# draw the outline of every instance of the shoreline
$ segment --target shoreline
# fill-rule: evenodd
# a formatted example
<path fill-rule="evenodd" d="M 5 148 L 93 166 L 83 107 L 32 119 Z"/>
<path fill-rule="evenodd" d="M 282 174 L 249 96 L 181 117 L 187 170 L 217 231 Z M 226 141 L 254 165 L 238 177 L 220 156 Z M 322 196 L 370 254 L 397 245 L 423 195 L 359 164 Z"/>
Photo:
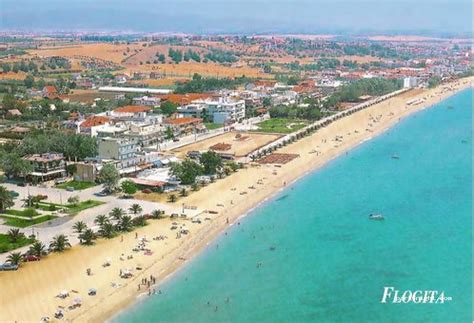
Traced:
<path fill-rule="evenodd" d="M 119 281 L 124 285 L 119 288 L 107 287 L 113 276 L 103 272 L 111 269 L 98 268 L 98 277 L 91 282 L 83 273 L 87 263 L 91 268 L 96 268 L 112 250 L 116 251 L 111 268 L 116 271 L 124 265 L 115 260 L 122 250 L 129 250 L 137 241 L 128 233 L 123 244 L 116 239 L 99 241 L 95 247 L 75 247 L 61 255 L 52 255 L 38 263 L 29 264 L 8 281 L 4 278 L 10 275 L 0 275 L 0 284 L 6 283 L 4 295 L 10 295 L 8 300 L 1 296 L 2 304 L 5 304 L 5 313 L 0 314 L 0 320 L 13 321 L 37 320 L 42 316 L 52 316 L 59 303 L 67 305 L 67 302 L 54 299 L 50 292 L 69 288 L 87 291 L 91 284 L 100 285 L 98 295 L 94 298 L 83 296 L 84 302 L 81 308 L 66 313 L 65 320 L 98 321 L 110 320 L 143 299 L 144 290 L 138 292 L 136 283 L 141 278 L 151 275 L 156 277 L 156 287 L 171 278 L 176 271 L 191 261 L 213 241 L 242 218 L 247 216 L 299 180 L 320 169 L 341 155 L 382 134 L 411 114 L 428 108 L 471 86 L 474 78 L 470 77 L 419 92 L 412 90 L 394 97 L 341 119 L 294 143 L 281 148 L 277 152 L 290 153 L 299 153 L 300 157 L 278 168 L 271 165 L 251 166 L 198 191 L 179 201 L 192 205 L 198 205 L 200 209 L 218 209 L 215 204 L 224 201 L 226 206 L 209 221 L 202 224 L 191 224 L 189 220 L 164 219 L 150 222 L 148 226 L 136 231 L 141 237 L 159 234 L 170 234 L 169 225 L 174 221 L 186 224 L 192 234 L 180 240 L 171 238 L 165 243 L 165 248 L 160 248 L 153 257 L 136 256 L 144 268 L 130 279 Z M 25 289 L 20 288 L 25 284 L 21 279 L 26 278 L 30 284 L 33 278 L 52 269 L 51 286 L 41 286 L 36 290 L 30 286 Z M 263 176 L 265 185 L 243 196 L 237 190 L 229 192 L 230 188 L 235 186 L 247 192 L 247 187 Z M 21 303 L 38 301 L 39 296 L 45 298 L 32 309 L 17 313 Z M 54 277 L 55 267 L 59 270 L 66 268 L 69 261 L 71 265 L 82 268 L 71 268 L 70 277 L 64 274 Z M 426 101 L 418 106 L 405 107 L 405 103 L 408 99 L 427 97 Z M 380 114 L 383 122 L 375 122 L 371 131 L 362 131 L 366 124 L 371 122 L 375 113 Z M 317 143 L 322 155 L 312 155 L 308 148 L 314 148 Z M 342 133 L 345 138 L 341 141 L 330 142 L 330 138 Z M 87 260 L 81 261 L 80 256 L 87 256 Z M 40 309 L 48 312 L 39 313 Z M 385 116 L 387 112 L 394 114 Z"/>

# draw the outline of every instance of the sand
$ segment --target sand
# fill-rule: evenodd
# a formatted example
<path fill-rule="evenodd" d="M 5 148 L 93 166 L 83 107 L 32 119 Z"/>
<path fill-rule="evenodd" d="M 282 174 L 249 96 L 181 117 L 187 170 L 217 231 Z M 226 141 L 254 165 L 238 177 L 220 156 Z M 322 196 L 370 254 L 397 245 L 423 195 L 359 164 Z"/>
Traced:
<path fill-rule="evenodd" d="M 473 77 L 433 89 L 420 92 L 411 91 L 334 122 L 316 133 L 277 151 L 284 153 L 297 153 L 301 156 L 280 167 L 269 165 L 251 166 L 204 188 L 178 202 L 204 209 L 219 211 L 216 215 L 208 214 L 209 220 L 199 224 L 183 219 L 176 221 L 186 225 L 191 233 L 177 240 L 175 231 L 170 231 L 171 219 L 154 220 L 146 227 L 125 235 L 123 239 L 101 240 L 93 247 L 78 246 L 61 254 L 49 256 L 40 262 L 28 264 L 16 272 L 0 273 L 0 283 L 2 287 L 0 321 L 37 321 L 43 316 L 52 317 L 58 306 L 69 306 L 79 294 L 83 300 L 83 307 L 65 313 L 65 319 L 82 322 L 103 321 L 135 301 L 138 295 L 147 293 L 143 286 L 138 292 L 138 285 L 143 277 L 155 276 L 158 282 L 164 279 L 200 251 L 214 238 L 251 209 L 300 177 L 320 166 L 364 141 L 384 131 L 398 122 L 405 116 L 438 102 L 458 91 L 472 85 Z M 130 251 L 137 243 L 135 232 L 141 237 L 146 236 L 150 241 L 147 246 L 155 253 L 150 256 Z M 138 263 L 143 269 L 133 271 L 134 276 L 128 280 L 117 277 L 121 269 L 135 268 Z M 407 107 L 405 102 L 415 98 L 426 98 L 423 104 Z M 68 290 L 71 296 L 64 300 L 55 297 L 61 290 Z M 98 288 L 97 296 L 87 296 L 88 288 Z M 162 241 L 152 241 L 152 236 L 165 235 L 169 238 Z M 134 259 L 122 261 L 118 258 L 122 255 L 134 254 Z M 110 257 L 111 265 L 105 268 L 101 266 Z M 91 268 L 93 276 L 86 276 L 86 268 Z M 120 283 L 121 287 L 112 287 L 111 283 Z M 342 140 L 336 141 L 336 136 L 342 136 Z"/>

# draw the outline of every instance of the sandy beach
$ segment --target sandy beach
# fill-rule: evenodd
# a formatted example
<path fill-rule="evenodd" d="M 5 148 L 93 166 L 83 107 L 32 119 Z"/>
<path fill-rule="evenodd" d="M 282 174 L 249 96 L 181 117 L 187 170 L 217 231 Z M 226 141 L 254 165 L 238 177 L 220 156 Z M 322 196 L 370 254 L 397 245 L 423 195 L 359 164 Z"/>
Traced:
<path fill-rule="evenodd" d="M 159 283 L 205 248 L 209 242 L 244 215 L 274 194 L 306 174 L 342 154 L 361 143 L 383 132 L 410 114 L 430 106 L 473 84 L 474 78 L 470 77 L 431 89 L 418 89 L 409 91 L 336 121 L 305 138 L 279 149 L 278 153 L 299 154 L 299 158 L 279 167 L 272 165 L 251 165 L 178 201 L 176 208 L 182 204 L 193 205 L 203 210 L 215 210 L 219 213 L 200 216 L 202 223 L 194 223 L 189 219 L 169 219 L 151 220 L 148 226 L 110 240 L 101 239 L 92 247 L 76 246 L 61 254 L 52 254 L 37 263 L 28 263 L 16 272 L 0 272 L 0 284 L 2 292 L 0 296 L 0 322 L 38 322 L 41 317 L 47 316 L 53 319 L 54 313 L 61 305 L 65 310 L 64 321 L 97 322 L 104 321 L 135 301 L 139 297 L 147 297 L 148 291 L 146 284 L 140 284 L 144 278 L 156 277 L 156 293 L 160 290 Z M 141 239 L 146 239 L 147 248 L 152 250 L 152 255 L 131 251 Z M 169 230 L 173 222 L 188 229 L 190 233 L 177 238 L 175 230 Z M 127 279 L 119 278 L 119 272 L 129 269 L 134 275 Z M 77 298 L 81 298 L 82 306 L 71 310 L 67 309 Z M 423 104 L 407 105 L 406 101 L 424 99 Z M 70 296 L 64 299 L 55 297 L 62 291 L 68 291 Z M 97 289 L 97 296 L 88 296 L 89 288 Z M 152 239 L 158 236 L 166 236 L 166 239 Z M 85 274 L 89 267 L 93 275 Z M 103 267 L 104 262 L 110 262 L 109 266 Z"/>

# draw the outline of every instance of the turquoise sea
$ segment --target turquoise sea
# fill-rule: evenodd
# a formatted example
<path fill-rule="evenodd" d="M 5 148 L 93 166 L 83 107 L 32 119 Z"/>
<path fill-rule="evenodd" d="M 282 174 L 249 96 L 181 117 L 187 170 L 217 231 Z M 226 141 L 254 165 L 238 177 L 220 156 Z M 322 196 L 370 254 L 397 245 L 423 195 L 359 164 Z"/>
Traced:
<path fill-rule="evenodd" d="M 203 252 L 159 287 L 163 293 L 147 297 L 114 318 L 115 322 L 472 322 L 472 280 L 471 260 L 472 256 L 472 90 L 465 90 L 431 108 L 408 117 L 387 132 L 363 144 L 302 179 L 254 211 L 216 240 Z M 442 304 L 380 304 L 384 286 L 392 286 L 400 290 L 443 290 L 453 300 Z M 382 213 L 385 221 L 368 220 L 369 213 Z"/>

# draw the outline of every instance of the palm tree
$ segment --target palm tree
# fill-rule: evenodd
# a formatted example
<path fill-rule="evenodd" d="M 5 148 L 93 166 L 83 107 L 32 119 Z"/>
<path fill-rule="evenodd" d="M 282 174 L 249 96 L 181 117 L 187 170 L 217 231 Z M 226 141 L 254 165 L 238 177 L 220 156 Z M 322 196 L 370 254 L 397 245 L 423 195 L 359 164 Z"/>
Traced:
<path fill-rule="evenodd" d="M 74 229 L 75 233 L 77 233 L 79 234 L 83 232 L 87 227 L 87 226 L 84 221 L 79 221 L 75 223 L 72 228 Z"/>
<path fill-rule="evenodd" d="M 97 237 L 96 236 L 92 229 L 87 229 L 82 233 L 81 233 L 79 237 L 81 241 L 81 244 L 87 245 L 91 245 L 93 244 L 93 240 Z"/>
<path fill-rule="evenodd" d="M 133 224 L 136 226 L 146 226 L 147 224 L 146 218 L 142 215 L 140 216 L 138 216 L 133 219 Z"/>
<path fill-rule="evenodd" d="M 54 252 L 61 252 L 65 250 L 66 248 L 71 247 L 71 243 L 70 245 L 68 238 L 64 234 L 60 234 L 55 236 L 50 244 L 50 246 Z"/>
<path fill-rule="evenodd" d="M 184 197 L 188 195 L 188 193 L 185 188 L 182 188 L 180 192 L 180 194 L 183 198 Z"/>
<path fill-rule="evenodd" d="M 100 226 L 101 226 L 105 223 L 109 222 L 109 218 L 108 220 L 107 216 L 103 215 L 99 215 L 94 219 L 94 223 Z"/>
<path fill-rule="evenodd" d="M 112 238 L 115 234 L 115 228 L 113 224 L 109 222 L 105 222 L 104 224 L 100 226 L 100 233 L 103 237 L 108 238 Z"/>
<path fill-rule="evenodd" d="M 20 252 L 13 252 L 15 253 L 10 253 L 7 258 L 7 262 L 8 262 L 13 265 L 17 265 L 20 266 L 23 259 L 23 258 Z"/>
<path fill-rule="evenodd" d="M 9 191 L 3 186 L 0 186 L 0 212 L 1 212 L 13 206 L 14 204 L 13 197 Z"/>
<path fill-rule="evenodd" d="M 123 209 L 116 207 L 114 208 L 113 208 L 109 214 L 109 216 L 116 220 L 119 220 L 124 214 L 125 216 L 125 211 Z"/>
<path fill-rule="evenodd" d="M 7 233 L 8 238 L 11 243 L 15 243 L 17 242 L 24 237 L 24 233 L 20 232 L 20 230 L 18 229 L 10 229 Z"/>
<path fill-rule="evenodd" d="M 192 191 L 196 191 L 200 188 L 199 187 L 197 183 L 193 183 L 191 186 Z"/>
<path fill-rule="evenodd" d="M 128 215 L 125 215 L 121 217 L 119 221 L 118 226 L 121 231 L 131 231 L 133 227 L 132 218 L 132 217 Z"/>
<path fill-rule="evenodd" d="M 142 207 L 138 204 L 132 204 L 130 208 L 129 207 L 129 211 L 133 213 L 135 216 L 138 213 L 142 212 Z"/>
<path fill-rule="evenodd" d="M 175 194 L 170 194 L 168 198 L 169 201 L 173 203 L 176 202 L 177 198 Z"/>
<path fill-rule="evenodd" d="M 153 210 L 151 214 L 153 218 L 159 219 L 162 218 L 162 211 L 158 210 Z"/>
<path fill-rule="evenodd" d="M 28 253 L 35 256 L 40 257 L 45 253 L 45 249 L 46 249 L 45 245 L 41 242 L 39 241 L 35 241 L 30 247 Z"/>

